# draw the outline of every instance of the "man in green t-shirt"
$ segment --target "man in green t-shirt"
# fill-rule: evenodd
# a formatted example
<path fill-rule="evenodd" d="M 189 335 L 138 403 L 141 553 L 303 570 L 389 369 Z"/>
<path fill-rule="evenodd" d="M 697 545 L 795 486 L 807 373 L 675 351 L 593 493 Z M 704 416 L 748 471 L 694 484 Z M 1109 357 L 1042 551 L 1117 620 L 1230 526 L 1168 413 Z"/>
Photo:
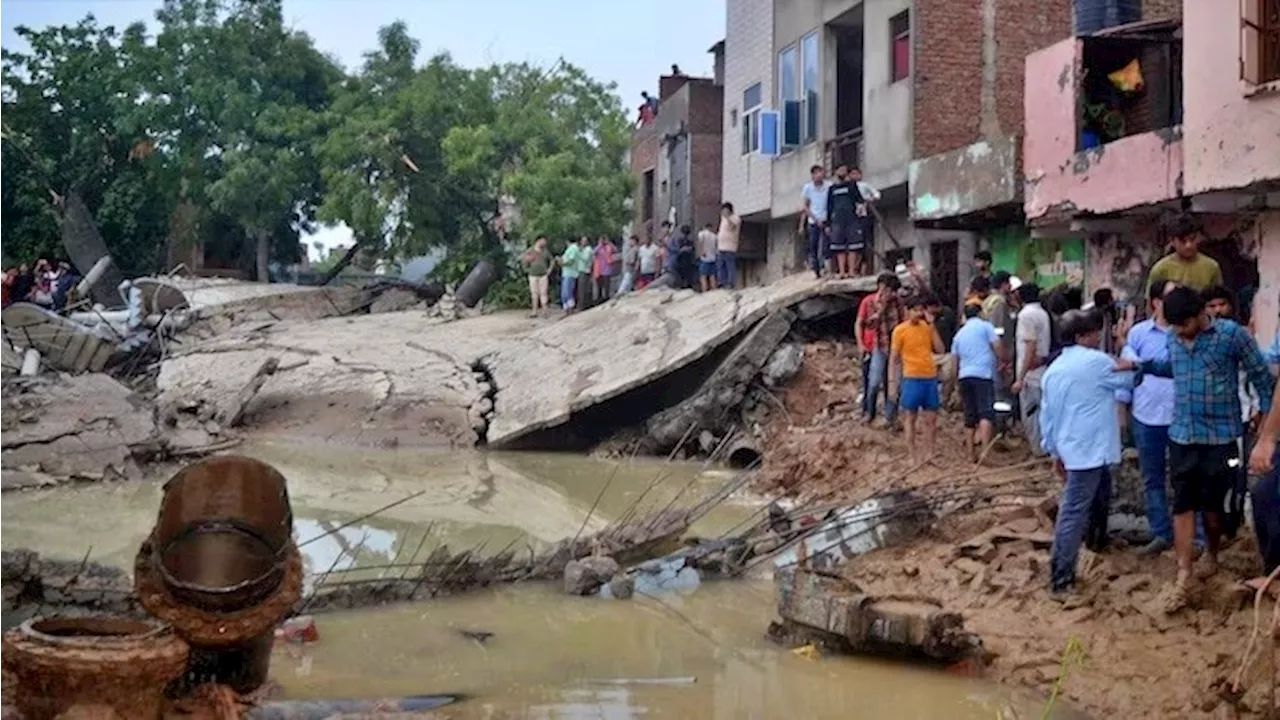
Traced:
<path fill-rule="evenodd" d="M 1147 285 L 1148 291 L 1153 284 L 1163 285 L 1171 281 L 1199 292 L 1224 283 L 1221 269 L 1217 261 L 1198 251 L 1203 229 L 1193 215 L 1180 214 L 1164 225 L 1166 237 L 1171 239 L 1174 252 L 1158 260 L 1150 271 Z"/>
<path fill-rule="evenodd" d="M 539 236 L 532 247 L 527 250 L 521 257 L 521 262 L 528 276 L 531 301 L 531 317 L 537 317 L 540 311 L 545 310 L 549 307 L 548 290 L 548 274 L 552 260 L 551 256 L 547 248 L 547 240 L 545 236 Z"/>
<path fill-rule="evenodd" d="M 576 294 L 580 263 L 579 258 L 580 249 L 578 243 L 570 239 L 562 255 L 558 261 L 561 267 L 561 279 L 560 296 L 562 307 L 566 312 L 572 312 L 576 305 Z"/>

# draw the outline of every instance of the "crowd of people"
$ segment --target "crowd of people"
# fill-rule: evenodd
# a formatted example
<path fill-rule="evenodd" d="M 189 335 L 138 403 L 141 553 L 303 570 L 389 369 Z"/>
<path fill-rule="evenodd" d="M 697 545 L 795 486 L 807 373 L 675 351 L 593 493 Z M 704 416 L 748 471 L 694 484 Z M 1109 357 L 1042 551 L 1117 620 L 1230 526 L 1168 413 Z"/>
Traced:
<path fill-rule="evenodd" d="M 972 460 L 991 444 L 1000 404 L 1010 407 L 1009 423 L 1019 425 L 1034 454 L 1051 456 L 1063 482 L 1051 560 L 1051 595 L 1061 600 L 1075 596 L 1075 564 L 1082 544 L 1104 543 L 1112 475 L 1126 443 L 1136 448 L 1152 540 L 1136 552 L 1151 557 L 1173 548 L 1178 572 L 1164 595 L 1164 609 L 1171 614 L 1186 606 L 1194 583 L 1216 573 L 1219 548 L 1243 526 L 1245 499 L 1251 492 L 1254 524 L 1266 574 L 1280 565 L 1280 497 L 1274 458 L 1280 419 L 1275 375 L 1280 361 L 1280 335 L 1263 348 L 1253 334 L 1253 290 L 1236 294 L 1225 287 L 1220 265 L 1199 249 L 1202 233 L 1193 216 L 1180 215 L 1164 225 L 1174 251 L 1156 263 L 1149 274 L 1144 308 L 1120 306 L 1109 289 L 1100 289 L 1087 304 L 1080 289 L 1061 285 L 1046 292 L 1005 272 L 991 272 L 991 255 L 979 252 L 958 330 L 947 327 L 943 311 L 912 267 L 906 289 L 896 273 L 881 273 L 876 291 L 863 300 L 855 316 L 855 341 L 864 369 L 862 411 L 866 422 L 875 421 L 883 400 L 884 426 L 896 425 L 898 415 L 915 462 L 932 459 L 938 411 L 953 393 L 943 378 L 950 371 L 955 375 Z M 1249 469 L 1263 477 L 1249 488 Z"/>
<path fill-rule="evenodd" d="M 723 287 L 732 289 L 737 283 L 737 260 L 741 223 L 731 203 L 723 203 L 718 226 L 708 223 L 695 234 L 690 225 L 683 225 L 677 231 L 670 221 L 662 221 L 656 242 L 646 234 L 644 238 L 634 235 L 626 239 L 620 248 L 608 236 L 601 236 L 594 242 L 586 236 L 567 242 L 563 252 L 553 255 L 547 238 L 541 235 L 520 257 L 521 264 L 528 277 L 532 316 L 536 317 L 550 311 L 549 288 L 556 285 L 550 278 L 558 277 L 560 306 L 566 314 L 583 310 L 620 295 L 656 286 L 678 289 L 690 288 L 704 292 Z"/>
<path fill-rule="evenodd" d="M 45 259 L 39 259 L 33 267 L 23 264 L 7 269 L 4 274 L 2 289 L 3 294 L 2 305 L 7 308 L 11 304 L 17 302 L 33 303 L 52 310 L 59 310 L 65 307 L 69 295 L 80 279 L 70 264 L 64 261 L 54 264 Z"/>

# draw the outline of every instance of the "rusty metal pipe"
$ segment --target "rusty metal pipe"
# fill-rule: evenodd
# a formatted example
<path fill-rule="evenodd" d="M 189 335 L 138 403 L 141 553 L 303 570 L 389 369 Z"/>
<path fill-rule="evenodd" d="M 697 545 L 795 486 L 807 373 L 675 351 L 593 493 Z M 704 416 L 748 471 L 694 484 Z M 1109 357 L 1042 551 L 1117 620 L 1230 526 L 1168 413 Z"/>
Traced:
<path fill-rule="evenodd" d="M 285 478 L 270 465 L 247 457 L 225 456 L 200 461 L 183 469 L 167 482 L 156 523 L 135 560 L 135 588 L 141 605 L 153 615 L 169 623 L 192 647 L 191 662 L 183 683 L 191 687 L 206 682 L 226 684 L 245 694 L 264 683 L 268 673 L 273 632 L 301 596 L 302 560 L 292 537 L 292 514 Z"/>
<path fill-rule="evenodd" d="M 156 720 L 160 717 L 166 685 L 183 674 L 188 658 L 188 646 L 166 627 L 157 622 L 105 616 L 33 618 L 6 633 L 3 639 L 3 667 L 15 678 L 17 686 L 11 695 L 21 716 L 29 720 L 50 720 L 76 709 L 91 717 Z"/>

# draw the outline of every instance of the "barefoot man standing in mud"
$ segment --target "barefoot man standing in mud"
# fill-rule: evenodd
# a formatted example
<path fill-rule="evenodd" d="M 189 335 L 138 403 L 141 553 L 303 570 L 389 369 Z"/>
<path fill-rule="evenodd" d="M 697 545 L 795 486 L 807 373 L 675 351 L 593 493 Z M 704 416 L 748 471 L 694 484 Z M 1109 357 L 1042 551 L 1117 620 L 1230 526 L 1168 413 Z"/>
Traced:
<path fill-rule="evenodd" d="M 929 461 L 933 458 L 937 417 L 940 401 L 935 354 L 945 352 L 945 347 L 933 323 L 934 319 L 926 310 L 927 298 L 917 294 L 907 301 L 907 319 L 892 330 L 890 369 L 890 395 L 900 384 L 901 392 L 899 408 L 905 414 L 904 423 L 906 442 L 915 462 Z M 923 439 L 918 435 L 916 426 L 917 416 L 922 421 Z"/>
<path fill-rule="evenodd" d="M 1261 589 L 1266 582 L 1266 577 L 1280 568 L 1280 466 L 1280 455 L 1277 451 L 1277 439 L 1280 435 L 1280 383 L 1278 383 L 1272 397 L 1271 410 L 1264 420 L 1249 460 L 1249 470 L 1261 477 L 1252 490 L 1252 507 L 1256 537 L 1263 563 L 1263 577 L 1249 581 L 1249 586 L 1255 590 Z M 1273 580 L 1267 591 L 1274 597 L 1280 597 L 1280 580 Z"/>
<path fill-rule="evenodd" d="M 1169 430 L 1170 479 L 1174 492 L 1173 525 L 1178 566 L 1176 579 L 1165 598 L 1164 611 L 1173 614 L 1187 605 L 1194 560 L 1195 512 L 1202 511 L 1207 543 L 1198 574 L 1202 579 L 1216 573 L 1225 498 L 1234 483 L 1240 461 L 1236 439 L 1242 435 L 1241 409 L 1238 395 L 1239 371 L 1244 370 L 1249 382 L 1258 389 L 1263 413 L 1269 413 L 1276 384 L 1256 343 L 1246 330 L 1230 320 L 1209 318 L 1201 294 L 1188 287 L 1176 287 L 1164 297 L 1163 308 L 1166 321 L 1173 330 L 1168 339 L 1169 359 L 1142 362 L 1143 372 L 1174 379 L 1175 394 L 1174 415 Z"/>

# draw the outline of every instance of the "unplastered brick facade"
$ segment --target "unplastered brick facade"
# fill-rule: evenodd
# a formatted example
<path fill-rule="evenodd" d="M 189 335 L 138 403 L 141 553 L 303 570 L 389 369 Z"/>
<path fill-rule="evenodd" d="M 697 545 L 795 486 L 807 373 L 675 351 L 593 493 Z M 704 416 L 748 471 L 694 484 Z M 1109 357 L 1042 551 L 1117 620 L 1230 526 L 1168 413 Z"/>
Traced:
<path fill-rule="evenodd" d="M 1181 19 L 1183 12 L 1183 0 L 1142 0 L 1142 20 L 1148 20 Z M 1224 3 L 1224 10 L 1230 12 L 1236 11 L 1235 1 L 1230 3 Z"/>
<path fill-rule="evenodd" d="M 722 192 L 724 200 L 734 203 L 737 212 L 744 215 L 769 210 L 772 190 L 771 159 L 752 153 L 744 155 L 742 149 L 743 93 L 752 84 L 760 83 L 764 104 L 769 106 L 774 95 L 773 0 L 727 0 L 723 113 L 723 171 Z"/>
<path fill-rule="evenodd" d="M 1022 133 L 1023 117 L 1024 61 L 1027 54 L 1073 34 L 1071 0 L 915 0 L 913 7 L 914 69 L 913 157 L 921 158 L 960 148 L 981 140 Z"/>

